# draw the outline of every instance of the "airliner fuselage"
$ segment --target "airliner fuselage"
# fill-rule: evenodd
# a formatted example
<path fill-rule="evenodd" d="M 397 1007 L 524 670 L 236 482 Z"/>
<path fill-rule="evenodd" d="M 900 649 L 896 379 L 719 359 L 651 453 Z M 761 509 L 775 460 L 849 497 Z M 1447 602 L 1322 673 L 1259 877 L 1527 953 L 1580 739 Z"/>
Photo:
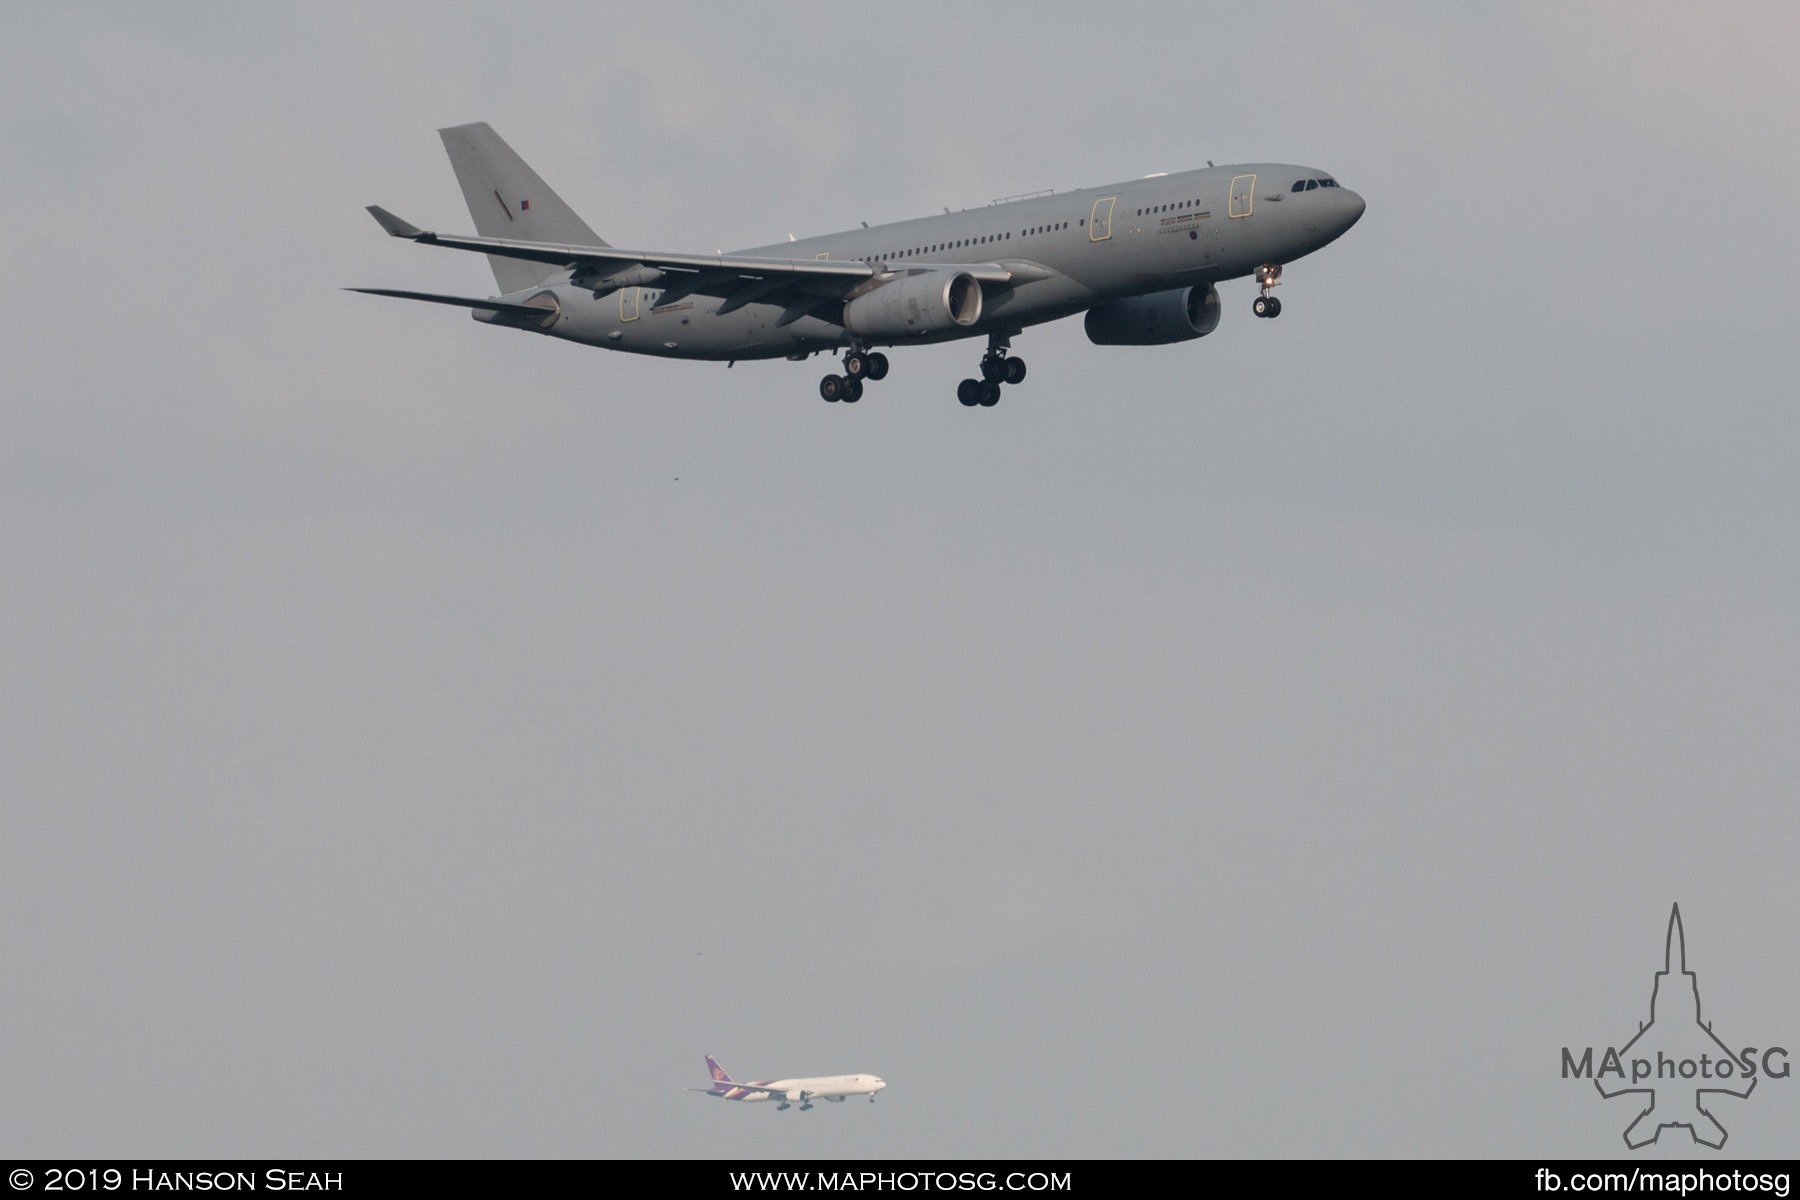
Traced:
<path fill-rule="evenodd" d="M 1015 276 L 1003 287 L 986 286 L 978 322 L 904 337 L 873 335 L 864 344 L 889 347 L 955 340 L 1057 320 L 1124 297 L 1251 276 L 1264 264 L 1285 264 L 1322 248 L 1345 232 L 1360 216 L 1365 204 L 1354 192 L 1338 186 L 1291 192 L 1293 182 L 1332 178 L 1318 169 L 1278 164 L 1254 164 L 1189 171 L 738 251 L 734 256 L 864 261 L 885 272 L 992 260 Z M 854 340 L 854 333 L 828 317 L 810 315 L 781 327 L 782 304 L 752 303 L 720 315 L 720 298 L 691 296 L 664 305 L 662 287 L 630 287 L 598 299 L 564 281 L 539 289 L 556 297 L 563 319 L 539 331 L 597 346 L 653 355 L 714 360 L 774 358 L 840 349 Z M 1234 219 L 1228 209 L 1235 179 L 1243 215 Z"/>
<path fill-rule="evenodd" d="M 778 1110 L 784 1110 L 797 1103 L 802 1110 L 809 1110 L 816 1099 L 842 1103 L 854 1096 L 867 1096 L 871 1101 L 888 1085 L 880 1076 L 857 1074 L 741 1082 L 733 1081 L 713 1057 L 708 1055 L 705 1060 L 713 1081 L 710 1089 L 693 1089 L 720 1099 L 744 1102 L 776 1101 Z"/>
<path fill-rule="evenodd" d="M 1256 279 L 1255 316 L 1278 317 L 1282 302 L 1272 294 L 1287 263 L 1314 252 L 1344 234 L 1364 213 L 1364 201 L 1321 169 L 1278 163 L 1241 164 L 1150 176 L 1097 188 L 1026 196 L 940 215 L 714 255 L 619 249 L 601 240 L 491 128 L 478 124 L 440 130 L 480 236 L 445 235 L 423 230 L 375 206 L 369 211 L 396 238 L 487 254 L 502 294 L 482 299 L 383 289 L 352 290 L 467 307 L 479 321 L 629 353 L 728 362 L 842 352 L 844 370 L 820 380 L 825 400 L 854 402 L 889 370 L 885 349 L 987 336 L 980 379 L 965 379 L 957 390 L 962 404 L 992 406 L 1005 385 L 1023 381 L 1024 362 L 1008 353 L 1011 338 L 1030 326 L 1085 312 L 1088 338 L 1101 345 L 1155 345 L 1191 340 L 1214 332 L 1223 314 L 1217 283 L 1247 276 Z"/>

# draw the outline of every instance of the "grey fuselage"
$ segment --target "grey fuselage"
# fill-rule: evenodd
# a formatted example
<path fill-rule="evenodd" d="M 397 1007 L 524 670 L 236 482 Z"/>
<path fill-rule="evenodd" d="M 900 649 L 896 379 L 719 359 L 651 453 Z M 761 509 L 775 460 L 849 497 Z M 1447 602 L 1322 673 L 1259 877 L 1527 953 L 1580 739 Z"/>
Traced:
<path fill-rule="evenodd" d="M 998 263 L 1013 275 L 1006 284 L 983 283 L 982 315 L 973 325 L 902 339 L 861 339 L 822 313 L 780 324 L 783 304 L 750 302 L 720 314 L 724 299 L 694 293 L 659 307 L 660 288 L 630 286 L 596 296 L 560 270 L 541 285 L 505 297 L 518 303 L 555 297 L 556 319 L 526 324 L 477 309 L 475 319 L 626 352 L 705 361 L 794 357 L 850 346 L 915 344 L 1011 333 L 1118 299 L 1243 277 L 1266 265 L 1282 265 L 1319 249 L 1343 234 L 1365 210 L 1360 196 L 1335 184 L 1293 191 L 1297 180 L 1330 181 L 1330 172 L 1292 164 L 1237 164 L 1156 176 L 1100 187 L 998 202 L 979 208 L 737 251 L 748 257 L 864 261 L 882 269 Z M 862 290 L 880 286 L 886 277 L 878 273 Z"/>

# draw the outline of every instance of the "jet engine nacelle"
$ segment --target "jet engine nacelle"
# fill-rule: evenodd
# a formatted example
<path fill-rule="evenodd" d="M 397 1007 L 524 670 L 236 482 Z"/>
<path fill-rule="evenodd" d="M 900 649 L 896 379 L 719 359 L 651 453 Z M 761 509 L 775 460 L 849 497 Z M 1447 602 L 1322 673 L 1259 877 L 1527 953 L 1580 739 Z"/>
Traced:
<path fill-rule="evenodd" d="M 845 304 L 843 326 L 858 336 L 877 339 L 900 339 L 946 332 L 976 324 L 982 313 L 982 292 L 979 282 L 967 273 L 938 270 L 925 270 L 891 280 Z"/>
<path fill-rule="evenodd" d="M 1222 304 L 1215 287 L 1208 285 L 1170 290 L 1106 303 L 1089 310 L 1085 319 L 1085 330 L 1091 342 L 1100 345 L 1162 345 L 1199 338 L 1215 330 L 1221 320 Z"/>

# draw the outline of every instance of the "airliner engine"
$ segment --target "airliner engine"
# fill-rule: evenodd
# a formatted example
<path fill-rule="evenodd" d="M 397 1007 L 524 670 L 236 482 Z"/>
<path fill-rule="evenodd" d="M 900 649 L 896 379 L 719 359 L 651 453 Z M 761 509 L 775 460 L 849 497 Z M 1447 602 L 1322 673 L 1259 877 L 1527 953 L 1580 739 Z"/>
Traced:
<path fill-rule="evenodd" d="M 1222 304 L 1216 289 L 1210 285 L 1203 287 L 1180 288 L 1106 303 L 1089 310 L 1085 319 L 1085 330 L 1091 342 L 1100 345 L 1162 345 L 1199 338 L 1215 330 L 1221 320 Z"/>
<path fill-rule="evenodd" d="M 850 301 L 844 308 L 844 327 L 859 336 L 877 339 L 899 339 L 947 332 L 977 323 L 982 312 L 982 292 L 979 282 L 965 272 L 925 269 L 894 279 Z"/>

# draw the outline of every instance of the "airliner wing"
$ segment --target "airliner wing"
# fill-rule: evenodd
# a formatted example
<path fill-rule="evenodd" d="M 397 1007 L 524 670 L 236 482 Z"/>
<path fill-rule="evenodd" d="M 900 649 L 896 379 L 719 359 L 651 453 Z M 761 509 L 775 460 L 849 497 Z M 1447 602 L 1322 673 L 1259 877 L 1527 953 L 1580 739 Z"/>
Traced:
<path fill-rule="evenodd" d="M 888 270 L 855 260 L 795 259 L 724 255 L 698 255 L 440 234 L 420 229 L 375 205 L 367 209 L 389 235 L 425 244 L 552 264 L 577 272 L 579 286 L 607 289 L 654 283 L 663 286 L 662 304 L 695 294 L 730 298 L 754 290 L 756 299 L 771 298 L 776 292 L 800 292 L 827 298 L 840 298 Z M 982 283 L 1003 284 L 1014 281 L 1014 272 L 1000 264 L 993 262 L 968 265 L 924 264 L 910 269 L 950 270 L 970 274 Z"/>
<path fill-rule="evenodd" d="M 407 299 L 495 312 L 511 316 L 540 320 L 556 315 L 555 309 L 532 305 L 514 303 L 492 299 L 456 297 L 432 293 L 380 288 L 345 288 L 350 291 L 364 294 Z"/>
<path fill-rule="evenodd" d="M 729 275 L 735 282 L 731 291 L 745 281 L 781 277 L 853 285 L 877 275 L 877 268 L 855 260 L 806 260 L 717 255 L 697 255 L 439 234 L 421 229 L 374 205 L 368 210 L 390 235 L 426 244 L 548 263 L 571 269 L 591 268 L 605 274 L 640 266 L 666 272 Z"/>

